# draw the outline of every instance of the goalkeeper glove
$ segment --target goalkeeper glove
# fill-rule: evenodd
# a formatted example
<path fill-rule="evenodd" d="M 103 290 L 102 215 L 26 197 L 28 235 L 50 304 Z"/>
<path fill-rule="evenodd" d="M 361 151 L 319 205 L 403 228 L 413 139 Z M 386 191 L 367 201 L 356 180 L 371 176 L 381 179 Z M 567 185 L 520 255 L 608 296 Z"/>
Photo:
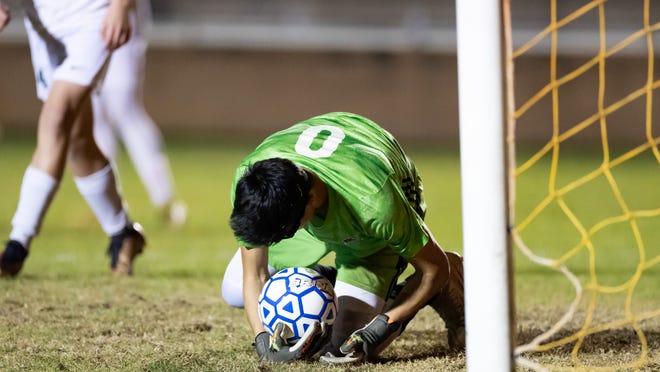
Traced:
<path fill-rule="evenodd" d="M 254 346 L 260 360 L 279 362 L 288 362 L 313 356 L 329 339 L 331 332 L 331 326 L 322 325 L 316 322 L 313 327 L 309 327 L 303 335 L 295 344 L 290 346 L 282 336 L 286 326 L 285 324 L 280 323 L 276 325 L 273 335 L 270 335 L 265 331 L 258 334 L 255 338 Z"/>
<path fill-rule="evenodd" d="M 372 321 L 362 328 L 353 332 L 345 342 L 341 345 L 339 349 L 345 356 L 344 358 L 336 358 L 333 362 L 332 358 L 328 358 L 324 361 L 334 363 L 342 363 L 341 360 L 350 363 L 358 361 L 370 361 L 376 358 L 378 354 L 403 332 L 407 323 L 399 321 L 391 321 L 387 315 L 383 314 L 378 314 Z"/>

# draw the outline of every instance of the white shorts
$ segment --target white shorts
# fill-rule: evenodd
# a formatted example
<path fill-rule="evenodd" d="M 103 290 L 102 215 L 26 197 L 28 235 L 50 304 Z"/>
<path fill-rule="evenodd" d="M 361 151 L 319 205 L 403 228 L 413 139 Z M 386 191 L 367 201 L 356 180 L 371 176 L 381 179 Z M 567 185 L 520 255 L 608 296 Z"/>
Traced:
<path fill-rule="evenodd" d="M 25 24 L 29 41 L 38 97 L 42 100 L 46 100 L 53 83 L 58 80 L 66 81 L 84 86 L 94 86 L 100 80 L 111 53 L 106 47 L 101 35 L 101 27 L 108 10 L 109 0 L 34 0 L 25 2 L 26 8 Z"/>
<path fill-rule="evenodd" d="M 146 51 L 148 46 L 147 33 L 152 21 L 150 4 L 149 0 L 137 0 L 135 3 L 135 9 L 128 14 L 131 22 L 131 35 L 128 42 L 113 52 L 104 80 L 101 95 L 106 91 L 110 94 L 113 92 L 122 92 L 130 95 L 130 99 L 136 98 L 142 95 L 144 77 L 143 79 L 146 59 Z"/>

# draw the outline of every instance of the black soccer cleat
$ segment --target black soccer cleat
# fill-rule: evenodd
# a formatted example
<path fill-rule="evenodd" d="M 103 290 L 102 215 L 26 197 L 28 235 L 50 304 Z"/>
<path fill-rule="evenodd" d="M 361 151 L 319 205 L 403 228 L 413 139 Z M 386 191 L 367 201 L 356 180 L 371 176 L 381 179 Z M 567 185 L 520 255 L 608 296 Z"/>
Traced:
<path fill-rule="evenodd" d="M 0 277 L 15 277 L 19 273 L 28 254 L 27 250 L 20 242 L 13 240 L 9 240 L 6 244 L 5 250 L 0 255 Z"/>
<path fill-rule="evenodd" d="M 136 256 L 142 253 L 146 244 L 146 240 L 142 231 L 142 227 L 138 223 L 134 223 L 128 225 L 119 233 L 110 238 L 110 244 L 108 248 L 108 254 L 111 259 L 110 267 L 114 275 L 121 276 L 129 276 L 133 274 L 133 262 Z"/>

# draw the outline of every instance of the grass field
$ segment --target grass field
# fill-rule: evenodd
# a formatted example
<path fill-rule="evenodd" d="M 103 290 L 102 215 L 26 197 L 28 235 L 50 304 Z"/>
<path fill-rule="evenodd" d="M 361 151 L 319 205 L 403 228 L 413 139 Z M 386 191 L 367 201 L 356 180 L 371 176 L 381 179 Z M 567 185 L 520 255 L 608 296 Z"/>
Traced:
<path fill-rule="evenodd" d="M 126 158 L 119 159 L 123 192 L 133 218 L 143 224 L 148 235 L 148 251 L 137 261 L 135 278 L 111 279 L 105 254 L 107 241 L 91 212 L 74 187 L 70 174 L 66 175 L 39 236 L 34 242 L 24 270 L 17 279 L 0 281 L 0 370 L 73 370 L 224 371 L 325 370 L 329 368 L 312 363 L 300 362 L 285 367 L 258 363 L 254 356 L 251 333 L 242 311 L 226 306 L 219 295 L 223 269 L 237 248 L 228 227 L 230 182 L 235 165 L 259 140 L 245 142 L 171 141 L 168 146 L 180 196 L 189 205 L 189 221 L 183 228 L 173 230 L 162 224 Z M 437 150 L 418 149 L 408 145 L 409 155 L 415 160 L 424 179 L 428 210 L 427 223 L 445 249 L 462 251 L 458 149 Z M 448 353 L 443 323 L 434 313 L 425 309 L 410 324 L 405 334 L 384 352 L 382 362 L 349 369 L 355 371 L 417 370 L 458 371 L 465 369 L 465 356 Z M 560 316 L 573 297 L 571 288 L 560 275 L 532 264 L 516 255 L 516 304 L 519 339 L 528 341 Z M 8 235 L 23 172 L 29 160 L 33 145 L 33 139 L 13 136 L 0 140 L 0 168 L 3 178 L 0 189 L 0 237 Z M 588 339 L 580 356 L 585 364 L 601 365 L 610 360 L 616 363 L 637 359 L 640 341 L 629 327 Z M 657 265 L 646 273 L 634 293 L 634 306 L 646 309 L 660 309 L 660 272 Z M 621 254 L 614 249 L 600 254 L 599 279 L 616 284 L 630 273 L 621 269 Z M 657 317 L 642 323 L 652 360 L 643 369 L 652 370 L 660 368 L 660 322 Z M 539 354 L 539 361 L 571 367 L 571 347 L 565 347 Z M 621 295 L 599 301 L 599 317 L 608 318 L 624 312 Z M 657 164 L 649 160 L 624 177 L 631 184 L 648 182 L 648 172 L 657 172 Z M 649 228 L 648 249 L 659 255 L 660 229 L 657 224 Z M 525 189 L 543 188 L 546 181 L 540 174 L 537 180 L 528 177 Z M 538 231 L 530 240 L 555 239 Z M 565 164 L 590 160 L 583 155 L 576 155 Z M 563 335 L 577 330 L 581 325 L 579 317 Z M 649 192 L 656 194 L 660 184 L 654 179 Z M 533 194 L 520 210 L 534 205 Z M 588 280 L 588 274 L 575 267 L 581 279 Z M 549 243 L 550 254 L 556 254 L 554 245 Z"/>

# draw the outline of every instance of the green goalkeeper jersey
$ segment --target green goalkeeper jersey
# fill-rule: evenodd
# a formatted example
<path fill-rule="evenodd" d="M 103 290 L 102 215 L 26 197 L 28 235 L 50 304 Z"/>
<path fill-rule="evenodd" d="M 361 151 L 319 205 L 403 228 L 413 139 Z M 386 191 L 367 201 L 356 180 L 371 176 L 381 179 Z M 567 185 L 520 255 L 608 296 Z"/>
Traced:
<path fill-rule="evenodd" d="M 308 266 L 313 264 L 329 251 L 334 251 L 342 262 L 357 261 L 367 261 L 380 254 L 401 256 L 405 259 L 412 257 L 428 242 L 429 237 L 424 227 L 423 217 L 425 212 L 421 181 L 412 162 L 408 158 L 394 137 L 369 119 L 355 114 L 338 112 L 326 114 L 308 119 L 269 136 L 248 156 L 242 161 L 235 174 L 232 187 L 232 202 L 236 184 L 249 165 L 268 158 L 285 158 L 315 173 L 328 187 L 328 209 L 324 219 L 314 218 L 292 238 L 284 240 L 272 246 L 269 253 L 269 263 L 275 267 Z M 311 249 L 310 237 L 322 242 L 320 249 Z M 296 250 L 292 247 L 302 242 L 303 246 Z"/>

